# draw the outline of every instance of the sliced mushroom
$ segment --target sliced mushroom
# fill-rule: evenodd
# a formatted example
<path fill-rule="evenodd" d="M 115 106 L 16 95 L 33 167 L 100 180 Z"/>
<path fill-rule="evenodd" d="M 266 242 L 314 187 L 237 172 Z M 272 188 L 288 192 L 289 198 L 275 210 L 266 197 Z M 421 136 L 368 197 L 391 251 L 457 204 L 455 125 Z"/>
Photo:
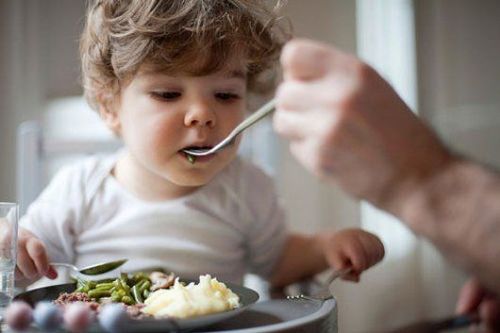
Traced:
<path fill-rule="evenodd" d="M 151 291 L 155 291 L 159 289 L 167 289 L 171 287 L 174 283 L 175 279 L 175 275 L 172 273 L 168 274 L 168 275 L 162 272 L 152 272 L 149 277 L 152 283 L 152 285 L 150 289 Z"/>

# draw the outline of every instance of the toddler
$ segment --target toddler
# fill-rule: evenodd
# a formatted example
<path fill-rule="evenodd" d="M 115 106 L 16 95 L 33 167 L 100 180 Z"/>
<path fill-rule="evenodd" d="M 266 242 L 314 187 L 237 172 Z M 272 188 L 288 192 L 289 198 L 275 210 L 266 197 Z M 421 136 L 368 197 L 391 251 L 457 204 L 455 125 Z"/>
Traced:
<path fill-rule="evenodd" d="M 123 271 L 134 271 L 160 267 L 186 278 L 193 278 L 208 273 L 223 281 L 240 283 L 247 272 L 259 274 L 277 288 L 308 277 L 331 267 L 337 269 L 352 267 L 352 272 L 346 279 L 357 280 L 360 273 L 382 259 L 385 250 L 377 237 L 361 230 L 353 229 L 309 236 L 289 233 L 271 180 L 260 169 L 236 157 L 239 141 L 213 155 L 191 159 L 182 150 L 188 148 L 210 148 L 225 137 L 244 117 L 249 93 L 261 91 L 266 85 L 260 81 L 274 65 L 284 40 L 275 13 L 258 0 L 121 0 L 94 1 L 89 7 L 80 47 L 85 95 L 91 106 L 98 111 L 106 125 L 123 140 L 124 149 L 109 157 L 92 157 L 61 170 L 22 218 L 19 240 L 18 270 L 20 278 L 31 281 L 43 276 L 55 278 L 57 274 L 48 262 L 68 262 L 80 267 L 114 259 L 128 258 Z"/>

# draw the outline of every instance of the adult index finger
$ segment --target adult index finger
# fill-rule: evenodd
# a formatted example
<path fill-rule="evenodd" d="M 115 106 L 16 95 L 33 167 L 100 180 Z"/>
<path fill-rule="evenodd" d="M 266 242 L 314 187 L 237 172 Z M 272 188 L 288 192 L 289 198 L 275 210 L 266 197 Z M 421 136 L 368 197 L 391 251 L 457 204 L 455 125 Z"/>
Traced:
<path fill-rule="evenodd" d="M 281 54 L 281 62 L 285 79 L 313 80 L 323 77 L 331 70 L 333 70 L 336 63 L 335 57 L 342 58 L 346 56 L 341 52 L 326 44 L 306 39 L 296 39 L 289 42 L 285 45 Z"/>

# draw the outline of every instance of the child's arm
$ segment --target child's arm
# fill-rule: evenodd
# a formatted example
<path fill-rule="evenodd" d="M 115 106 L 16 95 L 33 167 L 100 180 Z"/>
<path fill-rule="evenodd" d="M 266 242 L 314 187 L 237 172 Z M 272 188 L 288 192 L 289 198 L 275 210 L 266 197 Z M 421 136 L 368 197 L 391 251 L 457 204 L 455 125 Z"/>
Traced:
<path fill-rule="evenodd" d="M 40 240 L 30 232 L 22 228 L 19 229 L 18 244 L 17 266 L 16 275 L 16 280 L 19 280 L 21 284 L 26 285 L 34 282 L 43 276 L 53 279 L 57 278 L 57 273 L 49 264 L 46 249 L 41 240 Z"/>
<path fill-rule="evenodd" d="M 359 281 L 359 276 L 362 272 L 380 261 L 384 255 L 384 247 L 380 240 L 373 234 L 357 229 L 348 229 L 335 233 L 321 233 L 311 236 L 293 234 L 289 236 L 281 259 L 278 263 L 271 278 L 271 283 L 273 287 L 283 287 L 292 283 L 305 279 L 323 271 L 329 267 L 337 270 L 349 267 L 352 267 L 352 272 L 343 278 L 347 280 Z"/>

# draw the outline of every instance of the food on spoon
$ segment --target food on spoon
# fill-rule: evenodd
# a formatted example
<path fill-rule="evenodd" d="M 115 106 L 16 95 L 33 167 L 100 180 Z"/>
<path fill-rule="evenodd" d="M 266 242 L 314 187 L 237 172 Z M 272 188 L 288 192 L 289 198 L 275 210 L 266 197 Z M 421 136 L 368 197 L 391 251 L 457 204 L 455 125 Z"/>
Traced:
<path fill-rule="evenodd" d="M 146 307 L 142 308 L 142 312 L 153 316 L 157 318 L 166 317 L 186 318 L 193 317 L 235 309 L 239 306 L 239 297 L 228 288 L 224 283 L 220 282 L 208 275 L 200 276 L 198 284 L 192 283 L 185 286 L 177 278 L 174 284 L 171 288 L 158 290 L 152 293 L 145 301 Z"/>
<path fill-rule="evenodd" d="M 194 164 L 196 160 L 196 156 L 192 155 L 188 153 L 186 153 L 186 156 L 188 160 L 191 164 Z"/>

